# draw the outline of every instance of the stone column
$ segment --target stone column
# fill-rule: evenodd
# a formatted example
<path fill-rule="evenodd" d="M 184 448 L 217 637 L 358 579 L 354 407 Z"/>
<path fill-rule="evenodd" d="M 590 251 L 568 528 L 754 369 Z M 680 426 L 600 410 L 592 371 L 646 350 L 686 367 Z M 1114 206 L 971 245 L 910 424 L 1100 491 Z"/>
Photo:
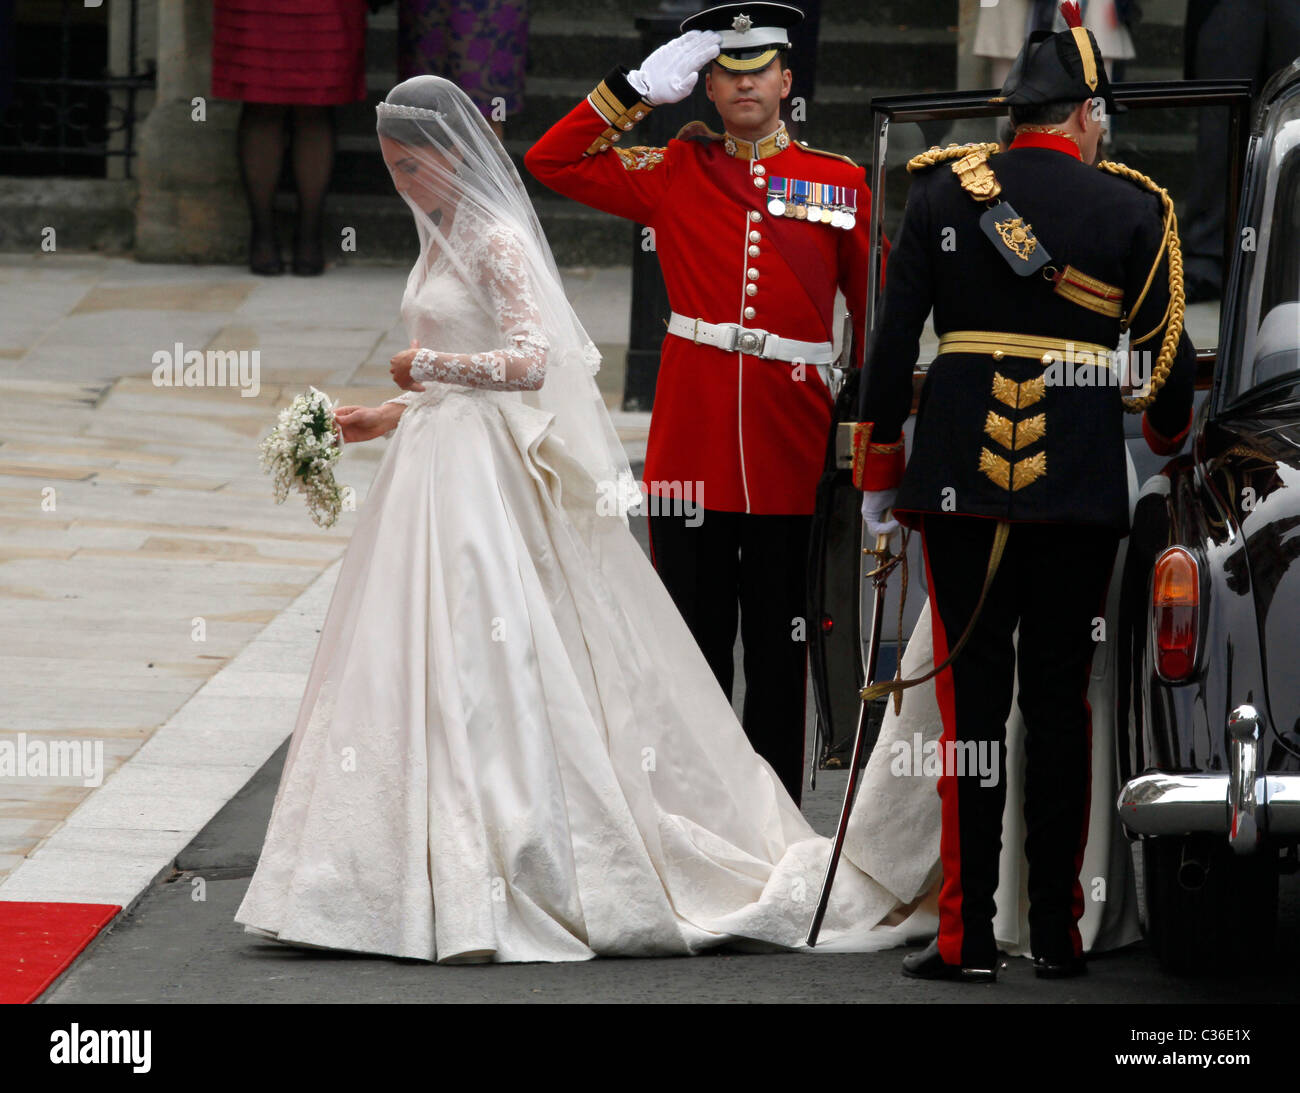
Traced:
<path fill-rule="evenodd" d="M 137 161 L 139 194 L 136 216 L 135 257 L 141 261 L 240 263 L 246 260 L 248 219 L 236 157 L 235 132 L 241 104 L 211 98 L 211 0 L 169 0 L 158 5 L 158 78 L 155 104 L 140 129 L 140 154 Z"/>

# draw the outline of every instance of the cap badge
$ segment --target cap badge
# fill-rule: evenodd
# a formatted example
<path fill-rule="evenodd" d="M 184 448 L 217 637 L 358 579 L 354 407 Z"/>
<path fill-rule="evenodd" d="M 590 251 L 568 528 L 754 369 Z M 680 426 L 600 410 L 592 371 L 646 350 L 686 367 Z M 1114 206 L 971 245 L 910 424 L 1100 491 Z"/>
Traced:
<path fill-rule="evenodd" d="M 752 20 L 746 13 L 740 13 L 732 20 L 732 29 L 737 32 L 741 33 L 749 31 L 754 25 Z"/>

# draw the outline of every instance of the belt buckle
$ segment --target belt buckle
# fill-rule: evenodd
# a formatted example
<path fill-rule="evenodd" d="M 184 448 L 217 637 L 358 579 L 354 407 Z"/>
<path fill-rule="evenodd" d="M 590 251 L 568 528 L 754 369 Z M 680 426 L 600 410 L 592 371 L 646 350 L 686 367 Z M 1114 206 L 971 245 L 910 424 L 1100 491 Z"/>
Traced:
<path fill-rule="evenodd" d="M 761 330 L 754 330 L 736 327 L 733 349 L 737 349 L 743 353 L 763 357 L 769 336 L 769 332 Z"/>

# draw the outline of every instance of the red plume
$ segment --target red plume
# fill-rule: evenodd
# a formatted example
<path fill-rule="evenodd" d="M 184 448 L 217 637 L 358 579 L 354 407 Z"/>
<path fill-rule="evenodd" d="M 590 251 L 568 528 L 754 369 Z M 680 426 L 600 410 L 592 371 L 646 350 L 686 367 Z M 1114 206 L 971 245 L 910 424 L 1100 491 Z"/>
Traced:
<path fill-rule="evenodd" d="M 1067 24 L 1070 28 L 1078 28 L 1083 26 L 1082 18 L 1079 5 L 1077 0 L 1063 0 L 1060 6 L 1061 13 Z"/>

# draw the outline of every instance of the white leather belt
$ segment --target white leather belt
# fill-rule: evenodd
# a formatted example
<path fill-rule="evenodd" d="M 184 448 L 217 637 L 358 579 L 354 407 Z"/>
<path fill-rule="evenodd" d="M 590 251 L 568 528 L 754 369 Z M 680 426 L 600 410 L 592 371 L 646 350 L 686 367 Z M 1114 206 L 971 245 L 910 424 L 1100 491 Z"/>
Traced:
<path fill-rule="evenodd" d="M 814 343 L 780 337 L 768 331 L 744 327 L 736 323 L 715 324 L 696 319 L 691 319 L 673 312 L 668 324 L 668 332 L 698 344 L 707 345 L 728 352 L 741 352 L 762 358 L 804 363 L 818 366 L 831 364 L 833 360 L 833 344 L 829 342 Z"/>

